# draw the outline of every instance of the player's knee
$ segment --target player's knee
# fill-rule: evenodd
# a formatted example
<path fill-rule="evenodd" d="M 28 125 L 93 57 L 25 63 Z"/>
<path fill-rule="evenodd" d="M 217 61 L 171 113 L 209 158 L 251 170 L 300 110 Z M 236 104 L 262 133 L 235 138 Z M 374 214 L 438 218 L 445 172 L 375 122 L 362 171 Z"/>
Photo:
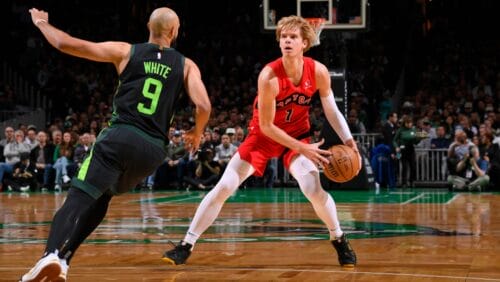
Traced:
<path fill-rule="evenodd" d="M 224 201 L 228 199 L 236 190 L 237 189 L 239 184 L 236 178 L 237 177 L 229 177 L 229 175 L 225 175 L 219 182 L 214 189 L 217 193 L 216 199 Z"/>
<path fill-rule="evenodd" d="M 317 202 L 322 202 L 326 201 L 327 197 L 327 192 L 322 189 L 317 172 L 310 172 L 309 174 L 301 177 L 302 178 L 299 182 L 300 187 L 304 195 L 311 201 Z"/>

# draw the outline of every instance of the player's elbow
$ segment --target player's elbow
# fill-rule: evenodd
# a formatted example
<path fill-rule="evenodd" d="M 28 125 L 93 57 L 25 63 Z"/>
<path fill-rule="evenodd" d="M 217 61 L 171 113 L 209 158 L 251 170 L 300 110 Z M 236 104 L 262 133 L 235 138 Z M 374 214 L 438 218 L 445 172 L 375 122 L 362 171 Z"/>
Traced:
<path fill-rule="evenodd" d="M 273 125 L 271 123 L 267 122 L 259 122 L 259 126 L 262 133 L 267 136 L 271 136 L 273 128 Z"/>

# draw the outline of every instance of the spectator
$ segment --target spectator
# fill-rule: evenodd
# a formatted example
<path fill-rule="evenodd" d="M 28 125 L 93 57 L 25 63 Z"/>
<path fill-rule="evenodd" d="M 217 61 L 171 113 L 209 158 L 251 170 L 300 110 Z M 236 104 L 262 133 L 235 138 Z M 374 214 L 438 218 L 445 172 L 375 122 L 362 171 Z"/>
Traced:
<path fill-rule="evenodd" d="M 231 143 L 234 145 L 236 131 L 235 129 L 231 127 L 232 128 L 227 128 L 225 131 L 225 133 L 229 136 L 230 140 L 230 144 Z M 237 145 L 234 146 L 238 147 Z"/>
<path fill-rule="evenodd" d="M 237 147 L 230 143 L 230 139 L 229 135 L 225 134 L 223 134 L 221 138 L 221 144 L 217 146 L 216 147 L 216 153 L 214 159 L 216 161 L 220 164 L 222 171 L 224 171 L 227 164 L 232 157 L 237 151 L 238 147 Z"/>
<path fill-rule="evenodd" d="M 485 189 L 489 183 L 489 177 L 486 173 L 488 169 L 488 162 L 481 158 L 477 146 L 473 145 L 468 145 L 468 151 L 458 161 L 453 173 L 448 176 L 448 182 L 453 190 L 462 190 L 467 189 L 470 191 L 480 191 Z"/>
<path fill-rule="evenodd" d="M 171 186 L 175 186 L 182 185 L 184 173 L 184 163 L 183 158 L 186 156 L 187 152 L 181 137 L 181 133 L 179 130 L 175 130 L 171 142 L 167 147 L 167 155 L 166 159 L 167 167 L 167 179 L 169 179 Z"/>
<path fill-rule="evenodd" d="M 311 144 L 316 143 L 321 141 L 321 131 L 322 129 L 320 124 L 312 124 L 312 134 L 310 142 Z"/>
<path fill-rule="evenodd" d="M 237 147 L 242 143 L 245 137 L 245 133 L 243 128 L 239 126 L 237 127 L 236 128 L 236 133 L 235 135 L 232 143 Z"/>
<path fill-rule="evenodd" d="M 14 165 L 20 161 L 20 153 L 30 153 L 31 149 L 28 144 L 24 143 L 24 134 L 22 130 L 15 130 L 14 135 L 15 141 L 7 144 L 4 149 L 5 162 L 0 163 L 0 192 L 3 187 L 3 180 L 6 173 L 12 174 L 13 172 Z"/>
<path fill-rule="evenodd" d="M 57 191 L 62 191 L 62 183 L 67 184 L 71 179 L 68 175 L 67 171 L 68 165 L 72 161 L 75 147 L 74 146 L 75 142 L 73 138 L 71 133 L 67 131 L 68 132 L 64 132 L 63 137 L 62 144 L 56 145 L 54 153 L 54 163 L 53 168 L 56 170 L 55 185 L 54 189 Z"/>
<path fill-rule="evenodd" d="M 431 140 L 431 149 L 448 149 L 451 143 L 450 139 L 446 137 L 446 131 L 444 126 L 442 125 L 441 125 L 437 127 L 436 132 L 436 136 L 437 137 L 429 139 Z"/>
<path fill-rule="evenodd" d="M 347 121 L 349 128 L 353 134 L 366 134 L 366 129 L 364 124 L 358 118 L 358 114 L 357 110 L 353 109 L 352 108 L 349 112 L 348 118 Z"/>
<path fill-rule="evenodd" d="M 27 129 L 27 135 L 25 139 L 25 143 L 29 144 L 32 149 L 36 147 L 38 144 L 37 135 L 37 131 L 35 126 L 33 125 L 29 125 Z"/>
<path fill-rule="evenodd" d="M 420 130 L 422 131 L 417 132 L 417 136 L 421 138 L 420 142 L 416 145 L 416 147 L 424 149 L 430 149 L 431 147 L 431 139 L 435 138 L 437 136 L 435 128 L 432 127 L 430 121 L 427 117 L 426 117 L 421 120 L 420 121 Z"/>
<path fill-rule="evenodd" d="M 396 182 L 395 163 L 392 157 L 394 154 L 392 147 L 384 143 L 383 140 L 377 140 L 376 145 L 371 151 L 370 163 L 373 170 L 374 177 L 376 182 L 382 187 L 386 187 L 390 190 L 393 190 L 396 186 Z"/>
<path fill-rule="evenodd" d="M 20 161 L 15 164 L 14 163 L 12 177 L 5 180 L 9 191 L 25 192 L 36 189 L 36 168 L 34 164 L 30 162 L 30 152 L 24 152 L 20 154 Z"/>
<path fill-rule="evenodd" d="M 486 132 L 482 138 L 482 144 L 484 145 L 485 151 L 484 159 L 488 164 L 488 169 L 487 174 L 490 178 L 489 187 L 491 189 L 499 189 L 500 185 L 500 145 L 493 143 L 493 136 L 491 132 Z"/>
<path fill-rule="evenodd" d="M 383 136 L 384 140 L 383 143 L 387 145 L 394 151 L 393 140 L 395 135 L 398 128 L 397 124 L 398 120 L 398 116 L 397 112 L 392 112 L 388 114 L 387 119 L 383 126 L 382 131 Z"/>
<path fill-rule="evenodd" d="M 52 138 L 52 143 L 55 145 L 53 146 L 57 146 L 61 144 L 63 139 L 62 137 L 63 137 L 62 131 L 58 129 L 54 129 L 51 134 Z"/>
<path fill-rule="evenodd" d="M 0 162 L 4 162 L 5 160 L 4 153 L 4 149 L 8 143 L 15 142 L 14 133 L 14 128 L 9 126 L 7 126 L 4 131 L 5 137 L 6 138 L 1 139 L 0 142 Z"/>
<path fill-rule="evenodd" d="M 38 131 L 37 137 L 38 145 L 32 149 L 30 155 L 31 163 L 35 164 L 36 170 L 36 177 L 38 182 L 42 184 L 42 190 L 46 190 L 51 187 L 50 180 L 52 176 L 53 168 L 53 159 L 55 147 L 52 143 L 48 143 L 48 134 L 44 131 Z"/>
<path fill-rule="evenodd" d="M 221 174 L 221 169 L 220 164 L 216 161 L 214 161 L 214 154 L 212 149 L 207 148 L 198 152 L 198 158 L 196 162 L 197 164 L 194 177 L 188 176 L 184 178 L 185 182 L 190 186 L 198 189 L 205 190 L 211 189 L 217 182 Z"/>
<path fill-rule="evenodd" d="M 402 125 L 397 131 L 393 141 L 393 145 L 397 154 L 400 153 L 400 159 L 402 163 L 402 177 L 401 182 L 404 188 L 405 187 L 409 186 L 413 187 L 415 179 L 415 165 L 416 161 L 415 150 L 415 144 L 421 140 L 417 136 L 415 127 L 413 125 L 413 119 L 410 115 L 406 115 L 401 119 L 403 120 Z"/>
<path fill-rule="evenodd" d="M 68 165 L 68 175 L 70 176 L 74 176 L 76 172 L 81 166 L 85 158 L 89 152 L 92 144 L 91 142 L 91 138 L 90 134 L 87 132 L 80 137 L 80 141 L 76 147 L 75 146 L 73 157 L 73 161 L 72 163 Z"/>

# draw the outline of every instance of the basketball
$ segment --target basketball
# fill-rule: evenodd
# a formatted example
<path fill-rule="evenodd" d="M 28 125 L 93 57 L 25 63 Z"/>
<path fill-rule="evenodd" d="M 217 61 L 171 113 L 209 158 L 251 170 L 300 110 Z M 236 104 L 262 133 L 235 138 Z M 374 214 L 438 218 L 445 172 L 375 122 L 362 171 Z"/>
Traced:
<path fill-rule="evenodd" d="M 328 149 L 332 154 L 329 164 L 324 164 L 323 172 L 326 177 L 331 180 L 338 183 L 343 183 L 352 180 L 358 173 L 360 169 L 360 164 L 359 160 L 358 155 L 351 147 L 344 145 L 333 145 Z"/>

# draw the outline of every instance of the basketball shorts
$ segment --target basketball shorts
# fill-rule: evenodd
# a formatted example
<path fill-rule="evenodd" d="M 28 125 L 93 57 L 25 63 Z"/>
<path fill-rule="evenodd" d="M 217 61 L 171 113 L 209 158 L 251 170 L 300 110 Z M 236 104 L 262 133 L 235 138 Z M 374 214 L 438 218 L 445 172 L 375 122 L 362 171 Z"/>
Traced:
<path fill-rule="evenodd" d="M 268 160 L 274 157 L 282 157 L 283 163 L 286 169 L 288 169 L 292 160 L 299 153 L 288 148 L 278 143 L 266 136 L 260 133 L 250 133 L 244 141 L 244 142 L 240 144 L 238 151 L 242 160 L 249 162 L 255 169 L 254 175 L 259 176 L 263 176 Z M 297 138 L 302 142 L 306 143 L 310 143 L 310 137 Z"/>
<path fill-rule="evenodd" d="M 89 154 L 85 159 L 72 181 L 73 186 L 86 192 L 96 199 L 105 193 L 109 193 L 112 195 L 118 195 L 127 192 L 138 184 L 146 177 L 152 174 L 162 163 L 166 159 L 166 154 L 164 141 L 150 136 L 135 127 L 127 125 L 113 125 L 112 127 L 103 129 L 98 136 L 96 141 Z"/>

